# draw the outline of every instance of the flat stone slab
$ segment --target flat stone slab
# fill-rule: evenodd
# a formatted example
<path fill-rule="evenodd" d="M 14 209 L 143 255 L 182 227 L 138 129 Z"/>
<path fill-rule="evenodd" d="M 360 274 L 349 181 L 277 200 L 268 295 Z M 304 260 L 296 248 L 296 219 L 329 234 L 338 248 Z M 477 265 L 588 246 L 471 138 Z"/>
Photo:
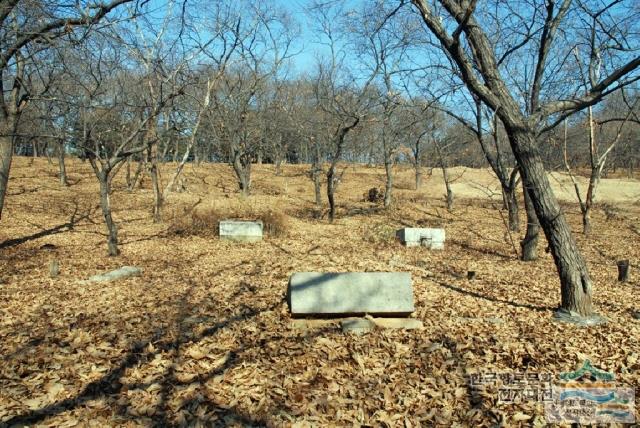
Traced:
<path fill-rule="evenodd" d="M 424 246 L 430 249 L 439 250 L 443 250 L 445 241 L 445 229 L 439 228 L 404 228 L 397 231 L 396 235 L 403 245 L 409 247 Z"/>
<path fill-rule="evenodd" d="M 143 272 L 140 268 L 129 266 L 123 266 L 123 267 L 101 274 L 92 276 L 85 282 L 107 282 L 125 278 L 134 276 L 138 276 Z"/>
<path fill-rule="evenodd" d="M 368 319 L 364 318 L 352 318 L 341 321 L 341 328 L 344 333 L 352 333 L 360 335 L 375 330 L 376 326 L 373 322 Z"/>
<path fill-rule="evenodd" d="M 294 316 L 365 315 L 407 316 L 415 310 L 411 277 L 410 272 L 363 272 L 335 273 L 304 272 L 293 274 L 290 279 L 287 292 L 287 299 L 291 313 Z"/>
<path fill-rule="evenodd" d="M 354 318 L 320 319 L 292 319 L 289 324 L 290 328 L 298 330 L 329 329 L 341 327 L 343 331 L 348 330 L 352 327 L 357 328 L 360 324 L 366 329 L 370 329 L 372 324 L 374 328 L 387 329 L 420 330 L 424 328 L 422 321 L 412 318 Z M 354 320 L 365 320 L 367 323 L 354 324 Z"/>
<path fill-rule="evenodd" d="M 555 321 L 573 324 L 578 326 L 585 327 L 596 326 L 605 324 L 609 321 L 604 317 L 595 313 L 590 316 L 585 317 L 573 312 L 560 308 L 553 314 L 553 320 Z"/>
<path fill-rule="evenodd" d="M 422 321 L 412 318 L 374 318 L 370 320 L 379 328 L 392 329 L 415 330 L 420 330 L 424 328 Z"/>
<path fill-rule="evenodd" d="M 262 240 L 263 236 L 263 225 L 262 221 L 250 221 L 228 220 L 224 220 L 219 222 L 219 233 L 220 239 L 241 242 L 257 242 Z"/>

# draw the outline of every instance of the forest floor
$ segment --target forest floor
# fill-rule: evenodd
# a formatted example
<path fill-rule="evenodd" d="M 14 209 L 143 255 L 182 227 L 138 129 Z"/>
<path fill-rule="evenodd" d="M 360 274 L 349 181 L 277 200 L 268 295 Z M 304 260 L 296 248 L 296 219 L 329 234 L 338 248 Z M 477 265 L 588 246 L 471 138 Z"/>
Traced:
<path fill-rule="evenodd" d="M 633 180 L 604 180 L 600 189 L 600 206 L 593 211 L 593 235 L 574 234 L 590 266 L 596 310 L 610 321 L 605 325 L 587 328 L 555 322 L 552 315 L 560 300 L 558 277 L 543 237 L 537 262 L 519 262 L 516 252 L 520 235 L 507 233 L 498 192 L 488 170 L 454 169 L 456 204 L 450 213 L 444 208 L 442 181 L 437 169 L 424 180 L 424 190 L 413 191 L 412 170 L 398 168 L 394 208 L 387 210 L 363 200 L 368 188 L 384 186 L 382 168 L 348 167 L 337 193 L 338 215 L 334 224 L 314 217 L 313 188 L 304 166 L 284 166 L 282 176 L 275 176 L 272 165 L 254 166 L 253 195 L 240 197 L 229 165 L 186 166 L 184 191 L 170 195 L 160 224 L 151 219 L 152 195 L 148 178 L 131 193 L 125 189 L 123 169 L 115 180 L 111 201 L 119 228 L 121 256 L 108 258 L 96 180 L 87 162 L 68 160 L 70 188 L 58 185 L 55 166 L 42 159 L 15 158 L 0 233 L 0 425 L 57 426 L 405 426 L 544 426 L 544 403 L 532 399 L 514 404 L 497 403 L 501 383 L 488 384 L 479 395 L 469 384 L 474 375 L 530 373 L 554 376 L 578 368 L 586 358 L 599 368 L 615 373 L 617 384 L 640 388 L 640 323 L 631 313 L 640 309 L 640 182 Z M 424 323 L 424 330 L 377 330 L 359 337 L 333 328 L 293 330 L 285 298 L 288 277 L 298 271 L 407 271 L 412 273 L 417 318 Z M 219 241 L 212 228 L 198 226 L 185 232 L 175 226 L 196 214 L 274 212 L 284 229 L 254 245 Z M 447 238 L 445 251 L 402 247 L 394 238 L 395 230 L 404 226 L 445 226 Z M 143 275 L 109 283 L 82 283 L 84 278 L 126 265 L 141 267 Z M 579 211 L 570 192 L 562 202 L 574 231 L 581 231 Z M 631 259 L 631 281 L 618 284 L 616 263 L 620 259 Z M 49 263 L 58 260 L 61 274 L 50 278 Z M 569 183 L 564 176 L 551 180 L 558 191 Z M 476 280 L 466 280 L 467 270 L 477 271 Z M 174 167 L 163 166 L 164 182 Z"/>

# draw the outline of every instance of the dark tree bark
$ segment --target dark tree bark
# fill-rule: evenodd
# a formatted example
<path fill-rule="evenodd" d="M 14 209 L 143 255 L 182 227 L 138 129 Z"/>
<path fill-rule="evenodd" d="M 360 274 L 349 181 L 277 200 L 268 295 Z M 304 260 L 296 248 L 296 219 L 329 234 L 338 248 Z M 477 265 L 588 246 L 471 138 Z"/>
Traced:
<path fill-rule="evenodd" d="M 561 281 L 561 308 L 586 316 L 593 314 L 591 294 L 592 284 L 586 264 L 573 236 L 570 228 L 554 194 L 540 158 L 535 149 L 536 140 L 534 132 L 520 129 L 513 129 L 509 124 L 505 123 L 514 154 L 521 168 L 521 173 L 539 221 L 547 239 Z"/>
<path fill-rule="evenodd" d="M 243 196 L 249 196 L 251 184 L 251 160 L 249 154 L 241 152 L 236 146 L 232 146 L 232 166 L 238 180 L 239 189 Z"/>
<path fill-rule="evenodd" d="M 4 202 L 7 190 L 10 169 L 11 167 L 14 144 L 14 136 L 16 124 L 14 118 L 6 118 L 0 122 L 0 220 L 2 217 L 2 213 L 4 206 Z"/>
<path fill-rule="evenodd" d="M 520 244 L 521 248 L 521 261 L 532 261 L 537 259 L 537 251 L 539 232 L 539 226 L 537 217 L 531 199 L 523 181 L 523 192 L 524 202 L 527 219 L 526 233 Z"/>

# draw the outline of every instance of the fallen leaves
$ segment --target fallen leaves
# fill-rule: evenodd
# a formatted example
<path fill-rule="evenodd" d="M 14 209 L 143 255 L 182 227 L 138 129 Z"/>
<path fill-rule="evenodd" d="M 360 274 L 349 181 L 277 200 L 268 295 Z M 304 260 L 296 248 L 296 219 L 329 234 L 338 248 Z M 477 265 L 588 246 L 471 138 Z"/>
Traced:
<path fill-rule="evenodd" d="M 635 261 L 640 250 L 624 229 L 624 219 L 600 223 L 597 210 L 593 216 L 604 232 L 587 241 L 578 236 L 596 279 L 595 299 L 601 313 L 612 321 L 593 330 L 552 323 L 551 310 L 559 300 L 557 276 L 549 256 L 531 264 L 500 256 L 511 252 L 509 243 L 485 239 L 504 226 L 495 210 L 463 203 L 451 214 L 439 208 L 439 199 L 401 203 L 397 210 L 371 215 L 340 215 L 333 226 L 315 219 L 290 217 L 289 235 L 273 239 L 286 253 L 265 242 L 239 246 L 199 237 L 162 237 L 163 224 L 153 224 L 148 212 L 152 196 L 148 187 L 129 194 L 117 188 L 112 200 L 125 244 L 120 258 L 103 257 L 104 240 L 100 215 L 73 230 L 1 250 L 0 257 L 0 356 L 0 423 L 52 426 L 148 426 L 155 425 L 252 426 L 387 426 L 391 427 L 531 425 L 542 426 L 545 414 L 537 404 L 497 405 L 497 387 L 471 392 L 469 373 L 533 371 L 556 374 L 571 369 L 587 356 L 598 366 L 615 372 L 619 382 L 638 387 L 640 323 L 628 315 L 635 306 L 637 281 L 622 285 L 615 282 L 615 268 L 593 247 L 612 255 L 623 250 Z M 404 269 L 413 272 L 417 318 L 424 323 L 424 331 L 377 330 L 362 336 L 343 335 L 334 324 L 307 329 L 291 329 L 284 294 L 288 276 L 298 270 L 383 270 Z M 64 210 L 34 209 L 34 198 L 45 199 L 50 206 L 62 207 L 75 198 L 81 208 L 95 204 L 97 191 L 85 166 L 72 162 L 69 173 L 87 176 L 71 189 L 53 188 L 10 198 L 1 233 L 17 237 L 37 232 L 35 225 L 67 221 Z M 444 252 L 399 247 L 392 239 L 369 242 L 362 232 L 369 228 L 394 230 L 398 225 L 426 220 L 443 221 L 452 240 Z M 230 189 L 234 179 L 223 166 L 206 166 L 187 172 L 188 191 L 171 197 L 168 212 L 201 196 L 219 204 L 217 190 L 201 183 L 222 179 Z M 301 175 L 290 179 L 309 194 L 270 196 L 257 193 L 246 203 L 294 210 L 312 202 L 312 186 L 303 178 L 304 167 L 292 166 L 284 172 Z M 376 169 L 360 169 L 346 174 L 340 193 L 341 210 L 359 204 L 358 197 L 375 179 Z M 80 279 L 124 265 L 142 266 L 143 276 L 105 284 L 77 284 Z M 56 279 L 49 279 L 47 267 L 53 253 L 39 248 L 51 241 L 62 270 Z M 266 167 L 256 169 L 256 181 L 278 186 L 283 177 L 274 177 Z M 33 179 L 19 178 L 21 185 L 37 188 L 47 179 L 44 174 Z M 18 157 L 14 171 L 32 174 Z M 472 264 L 478 278 L 467 282 L 465 272 Z M 20 418 L 37 416 L 45 408 L 44 415 L 33 421 Z M 399 189 L 399 200 L 413 193 Z M 468 241 L 473 249 L 454 244 Z"/>

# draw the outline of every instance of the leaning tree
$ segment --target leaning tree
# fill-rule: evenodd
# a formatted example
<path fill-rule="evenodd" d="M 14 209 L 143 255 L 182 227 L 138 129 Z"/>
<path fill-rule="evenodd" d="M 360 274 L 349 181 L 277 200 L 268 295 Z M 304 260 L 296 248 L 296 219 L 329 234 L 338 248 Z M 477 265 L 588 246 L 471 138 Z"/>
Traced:
<path fill-rule="evenodd" d="M 471 92 L 496 113 L 503 124 L 525 185 L 554 259 L 561 283 L 561 311 L 572 316 L 589 316 L 593 314 L 592 299 L 592 283 L 585 260 L 579 249 L 563 212 L 552 190 L 538 149 L 539 135 L 560 123 L 567 117 L 597 103 L 607 95 L 640 78 L 637 69 L 640 64 L 638 36 L 638 11 L 634 1 L 593 2 L 541 1 L 504 2 L 500 1 L 411 0 L 413 5 L 439 48 L 446 53 L 446 64 L 453 63 L 461 80 Z M 589 79 L 585 86 L 580 79 L 580 67 L 586 68 Z M 520 13 L 508 14 L 508 8 L 518 9 Z"/>

